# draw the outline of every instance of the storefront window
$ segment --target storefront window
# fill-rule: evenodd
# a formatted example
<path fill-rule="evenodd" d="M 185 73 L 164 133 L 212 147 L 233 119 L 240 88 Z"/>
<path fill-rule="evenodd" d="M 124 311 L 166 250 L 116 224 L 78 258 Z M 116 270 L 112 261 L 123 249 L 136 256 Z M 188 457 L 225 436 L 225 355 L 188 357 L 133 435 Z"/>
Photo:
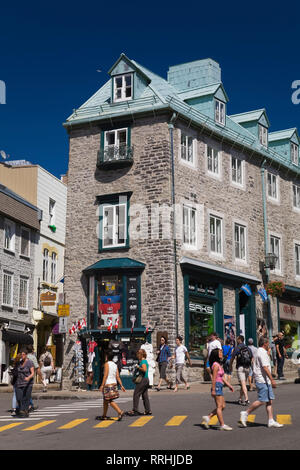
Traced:
<path fill-rule="evenodd" d="M 114 329 L 121 328 L 123 327 L 122 308 L 122 288 L 123 290 L 122 276 L 118 275 L 101 275 L 97 282 L 98 287 L 97 290 L 97 328 L 101 329 L 107 328 L 110 326 Z"/>
<path fill-rule="evenodd" d="M 214 331 L 214 305 L 207 303 L 197 302 L 190 299 L 189 306 L 189 350 L 192 357 L 197 358 L 203 358 L 203 351 L 206 347 L 207 339 L 210 334 Z"/>

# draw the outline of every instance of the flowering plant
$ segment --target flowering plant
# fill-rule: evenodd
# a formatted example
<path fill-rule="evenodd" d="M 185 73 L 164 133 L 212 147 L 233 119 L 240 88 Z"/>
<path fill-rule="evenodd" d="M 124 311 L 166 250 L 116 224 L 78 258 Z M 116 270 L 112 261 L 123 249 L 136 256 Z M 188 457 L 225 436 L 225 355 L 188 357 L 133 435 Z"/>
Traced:
<path fill-rule="evenodd" d="M 267 293 L 273 297 L 278 297 L 282 296 L 282 295 L 285 290 L 285 286 L 283 282 L 281 281 L 272 281 L 267 284 L 266 289 Z"/>

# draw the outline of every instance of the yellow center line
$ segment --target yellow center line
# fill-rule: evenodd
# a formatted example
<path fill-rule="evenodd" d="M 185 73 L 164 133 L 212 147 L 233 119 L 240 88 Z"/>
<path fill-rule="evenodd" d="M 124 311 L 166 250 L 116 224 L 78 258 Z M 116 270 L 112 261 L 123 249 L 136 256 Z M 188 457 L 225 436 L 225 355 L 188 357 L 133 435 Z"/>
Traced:
<path fill-rule="evenodd" d="M 169 420 L 165 425 L 166 426 L 177 426 L 181 425 L 181 423 L 188 417 L 186 416 L 175 416 Z"/>
<path fill-rule="evenodd" d="M 117 421 L 117 418 L 113 418 L 110 420 L 106 420 L 102 421 L 98 424 L 93 427 L 95 428 L 107 428 L 113 424 Z"/>
<path fill-rule="evenodd" d="M 46 426 L 50 424 L 55 422 L 57 420 L 50 420 L 48 421 L 43 421 L 33 426 L 23 429 L 23 431 L 32 431 L 37 430 Z"/>
<path fill-rule="evenodd" d="M 84 422 L 88 420 L 89 419 L 76 419 L 58 428 L 59 429 L 70 429 L 75 427 Z"/>
<path fill-rule="evenodd" d="M 23 422 L 15 422 L 17 423 L 13 423 L 0 427 L 0 432 L 4 431 L 8 429 L 10 429 L 19 425 L 24 424 Z"/>
<path fill-rule="evenodd" d="M 152 418 L 153 420 L 153 416 L 147 416 L 139 418 L 138 418 L 135 422 L 130 425 L 130 427 L 141 427 L 148 423 Z"/>
<path fill-rule="evenodd" d="M 277 422 L 281 424 L 289 425 L 292 424 L 291 414 L 285 415 L 281 415 L 277 414 L 276 419 Z"/>

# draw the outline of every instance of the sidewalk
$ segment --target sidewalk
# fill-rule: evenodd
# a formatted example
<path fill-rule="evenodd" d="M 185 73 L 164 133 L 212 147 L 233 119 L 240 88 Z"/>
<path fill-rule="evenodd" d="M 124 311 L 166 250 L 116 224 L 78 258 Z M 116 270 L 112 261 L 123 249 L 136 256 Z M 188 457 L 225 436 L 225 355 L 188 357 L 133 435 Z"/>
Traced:
<path fill-rule="evenodd" d="M 102 398 L 102 393 L 97 390 L 92 391 L 82 390 L 60 390 L 60 384 L 49 384 L 47 392 L 43 392 L 43 386 L 38 384 L 34 384 L 32 395 L 33 399 L 70 399 L 74 400 L 79 399 L 93 399 Z M 191 382 L 189 392 L 185 391 L 184 388 L 179 388 L 177 394 L 188 393 L 209 393 L 211 385 L 211 382 L 199 382 Z M 299 377 L 294 371 L 290 372 L 285 373 L 286 380 L 282 381 L 276 380 L 277 386 L 280 386 L 286 384 L 295 384 L 295 379 Z M 166 393 L 175 395 L 174 392 L 170 391 L 163 387 L 160 392 L 157 392 L 155 386 L 151 389 L 149 389 L 149 394 L 166 394 Z M 11 385 L 0 385 L 0 393 L 12 393 L 13 390 Z M 122 393 L 122 397 L 132 397 L 133 393 L 133 389 Z M 232 384 L 236 390 L 239 385 L 237 379 L 233 377 Z"/>

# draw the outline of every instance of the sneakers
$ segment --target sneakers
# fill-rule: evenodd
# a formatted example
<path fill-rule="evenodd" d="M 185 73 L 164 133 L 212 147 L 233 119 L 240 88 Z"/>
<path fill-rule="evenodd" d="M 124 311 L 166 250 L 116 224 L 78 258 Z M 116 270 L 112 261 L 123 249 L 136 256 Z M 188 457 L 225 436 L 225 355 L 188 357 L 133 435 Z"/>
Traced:
<path fill-rule="evenodd" d="M 268 422 L 268 427 L 270 428 L 274 427 L 272 428 L 282 428 L 283 426 L 283 425 L 274 420 Z"/>
<path fill-rule="evenodd" d="M 248 413 L 246 411 L 242 411 L 241 413 L 240 411 L 240 418 L 239 423 L 241 427 L 247 427 L 247 425 Z"/>
<path fill-rule="evenodd" d="M 209 429 L 209 422 L 210 420 L 208 416 L 203 416 L 202 418 L 201 427 L 202 425 L 205 429 Z"/>
<path fill-rule="evenodd" d="M 234 429 L 229 426 L 225 424 L 222 426 L 221 425 L 219 429 L 225 431 L 232 431 L 230 430 Z"/>

